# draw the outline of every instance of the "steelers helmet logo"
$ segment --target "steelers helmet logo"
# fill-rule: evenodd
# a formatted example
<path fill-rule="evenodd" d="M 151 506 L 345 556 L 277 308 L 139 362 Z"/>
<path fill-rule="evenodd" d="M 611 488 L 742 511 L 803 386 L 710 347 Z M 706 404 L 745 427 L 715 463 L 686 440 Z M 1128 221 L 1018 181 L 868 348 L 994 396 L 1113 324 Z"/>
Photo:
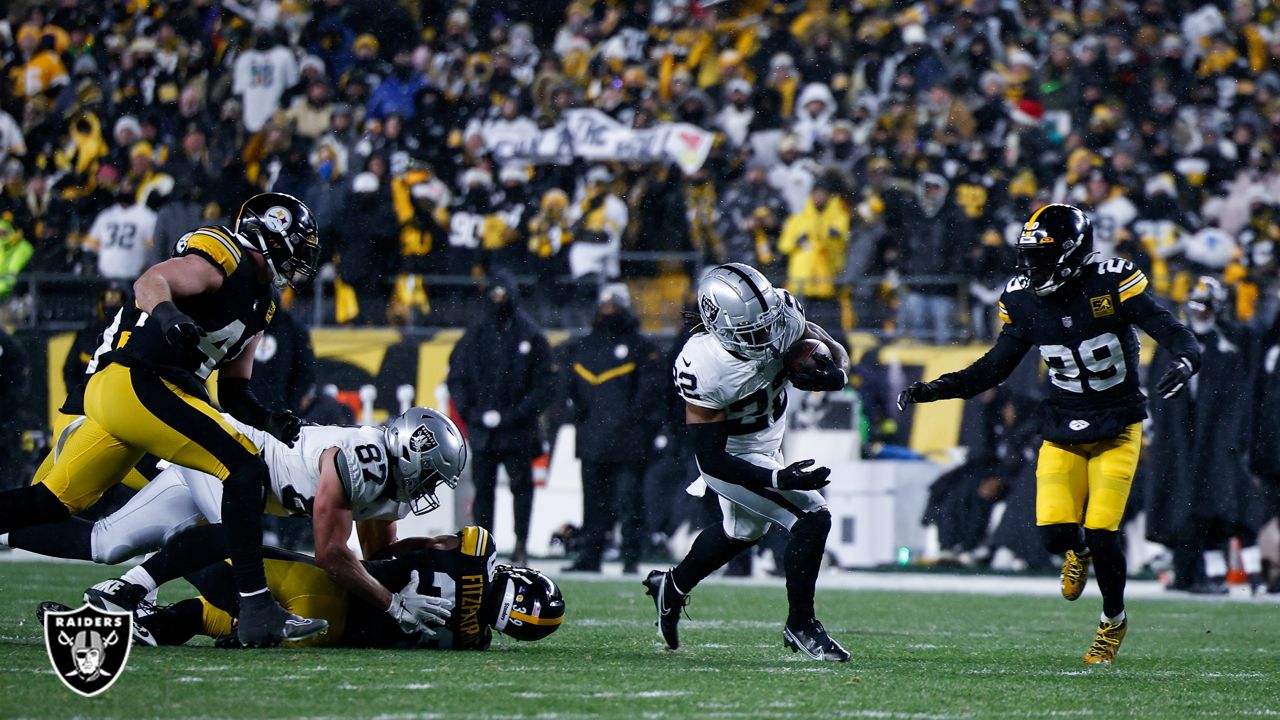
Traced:
<path fill-rule="evenodd" d="M 263 223 L 272 231 L 281 235 L 285 234 L 292 224 L 293 218 L 291 212 L 283 206 L 272 206 L 263 214 Z"/>
<path fill-rule="evenodd" d="M 424 425 L 421 425 L 415 430 L 410 439 L 409 444 L 410 450 L 416 453 L 427 452 L 438 447 L 438 442 L 433 432 Z"/>

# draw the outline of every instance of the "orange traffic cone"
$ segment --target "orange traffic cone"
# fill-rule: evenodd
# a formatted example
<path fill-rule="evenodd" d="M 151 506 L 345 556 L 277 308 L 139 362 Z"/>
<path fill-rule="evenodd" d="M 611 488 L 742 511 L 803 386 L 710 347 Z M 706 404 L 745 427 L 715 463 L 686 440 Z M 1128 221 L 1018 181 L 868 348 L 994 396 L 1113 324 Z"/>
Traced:
<path fill-rule="evenodd" d="M 1230 596 L 1251 596 L 1251 590 L 1248 577 L 1241 560 L 1241 546 L 1238 538 L 1232 538 L 1229 543 L 1228 566 L 1226 581 Z"/>

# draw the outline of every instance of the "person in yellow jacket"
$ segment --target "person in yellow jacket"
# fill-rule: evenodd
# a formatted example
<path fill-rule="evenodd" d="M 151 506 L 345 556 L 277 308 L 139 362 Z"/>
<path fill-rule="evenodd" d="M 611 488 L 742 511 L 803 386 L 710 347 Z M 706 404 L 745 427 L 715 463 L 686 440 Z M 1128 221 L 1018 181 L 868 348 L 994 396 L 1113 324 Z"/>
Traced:
<path fill-rule="evenodd" d="M 850 223 L 850 212 L 841 200 L 835 196 L 836 181 L 829 177 L 819 177 L 816 182 L 803 209 L 786 220 L 778 244 L 778 251 L 788 259 L 787 288 L 805 302 L 807 313 L 812 317 L 816 313 L 824 317 L 834 317 L 833 325 L 839 325 L 839 309 L 836 282 L 844 270 Z"/>
<path fill-rule="evenodd" d="M 67 70 L 54 48 L 55 36 L 44 32 L 38 26 L 27 24 L 18 31 L 16 39 L 21 56 L 21 61 L 13 65 L 10 71 L 11 86 L 15 97 L 30 98 L 47 92 L 52 88 L 66 83 L 70 79 Z"/>
<path fill-rule="evenodd" d="M 31 243 L 25 239 L 22 232 L 15 228 L 7 219 L 0 219 L 0 300 L 7 299 L 12 292 L 16 283 L 17 276 L 29 262 L 34 253 L 34 249 Z"/>

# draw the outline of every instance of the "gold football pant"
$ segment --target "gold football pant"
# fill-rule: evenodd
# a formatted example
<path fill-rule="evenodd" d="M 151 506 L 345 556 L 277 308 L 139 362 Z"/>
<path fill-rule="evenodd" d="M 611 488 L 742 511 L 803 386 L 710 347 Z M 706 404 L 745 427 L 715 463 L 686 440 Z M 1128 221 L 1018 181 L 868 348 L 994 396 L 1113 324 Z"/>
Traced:
<path fill-rule="evenodd" d="M 1082 524 L 1087 529 L 1117 531 L 1121 524 L 1139 458 L 1141 439 L 1141 423 L 1129 425 L 1118 437 L 1093 443 L 1061 444 L 1045 440 L 1041 447 L 1038 460 L 1036 505 L 1037 525 Z"/>
<path fill-rule="evenodd" d="M 329 632 L 297 643 L 286 643 L 291 647 L 331 647 L 340 645 L 344 631 L 349 594 L 316 565 L 291 560 L 267 559 L 264 563 L 269 590 L 287 611 L 305 617 L 326 619 L 329 623 Z M 215 639 L 231 634 L 233 626 L 231 616 L 202 596 L 200 600 L 203 606 L 201 633 Z"/>
<path fill-rule="evenodd" d="M 66 441 L 53 465 L 37 472 L 37 482 L 45 484 L 73 515 L 93 505 L 107 489 L 123 480 L 145 453 L 227 480 L 231 469 L 253 460 L 260 450 L 225 420 L 211 404 L 184 391 L 150 371 L 111 364 L 90 377 L 85 396 L 86 421 Z"/>

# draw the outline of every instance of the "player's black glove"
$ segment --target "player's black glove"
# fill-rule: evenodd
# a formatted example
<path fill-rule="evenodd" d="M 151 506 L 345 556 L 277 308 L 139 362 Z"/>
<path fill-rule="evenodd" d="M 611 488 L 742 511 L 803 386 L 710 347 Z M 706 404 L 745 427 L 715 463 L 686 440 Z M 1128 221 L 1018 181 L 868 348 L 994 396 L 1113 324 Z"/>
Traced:
<path fill-rule="evenodd" d="M 897 396 L 897 406 L 900 412 L 905 411 L 907 404 L 927 403 L 939 399 L 940 393 L 935 383 L 917 381 L 912 383 Z"/>
<path fill-rule="evenodd" d="M 290 447 L 292 447 L 300 435 L 300 430 L 303 423 L 301 419 L 289 411 L 272 412 L 267 419 L 264 430 Z"/>
<path fill-rule="evenodd" d="M 1187 382 L 1195 373 L 1191 362 L 1185 358 L 1179 357 L 1165 372 L 1157 383 L 1155 390 L 1163 399 L 1171 399 L 1180 394 Z"/>
<path fill-rule="evenodd" d="M 830 469 L 826 467 L 818 467 L 812 470 L 806 469 L 815 464 L 813 459 L 795 462 L 783 469 L 773 471 L 773 487 L 782 490 L 817 490 L 829 484 Z"/>
<path fill-rule="evenodd" d="M 193 356 L 198 353 L 201 336 L 201 330 L 194 320 L 183 312 L 171 301 L 165 301 L 156 305 L 150 314 L 159 323 L 167 343 L 185 357 Z"/>
<path fill-rule="evenodd" d="M 837 391 L 843 389 L 847 383 L 847 376 L 844 370 L 840 368 L 829 355 L 815 353 L 813 357 L 816 364 L 816 368 L 808 368 L 790 373 L 789 377 L 793 385 L 798 389 L 804 391 Z"/>

